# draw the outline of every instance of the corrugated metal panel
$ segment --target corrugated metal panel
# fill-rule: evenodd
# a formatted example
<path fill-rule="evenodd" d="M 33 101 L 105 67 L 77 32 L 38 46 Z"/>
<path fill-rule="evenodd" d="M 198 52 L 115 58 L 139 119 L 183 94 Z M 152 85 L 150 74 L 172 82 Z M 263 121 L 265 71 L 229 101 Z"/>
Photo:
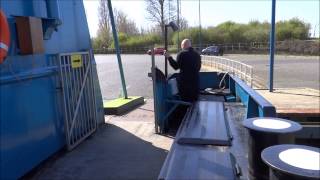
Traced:
<path fill-rule="evenodd" d="M 231 146 L 231 138 L 229 132 L 229 127 L 227 121 L 226 123 L 224 106 L 223 102 L 202 101 L 198 101 L 188 112 L 182 125 L 177 136 L 178 140 L 178 143 L 183 144 L 195 144 L 214 145 L 218 145 Z"/>

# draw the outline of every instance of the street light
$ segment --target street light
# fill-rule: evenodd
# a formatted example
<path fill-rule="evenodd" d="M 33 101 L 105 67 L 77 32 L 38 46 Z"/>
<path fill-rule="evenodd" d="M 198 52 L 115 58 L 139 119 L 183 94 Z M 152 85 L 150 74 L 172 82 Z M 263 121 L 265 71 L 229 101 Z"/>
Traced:
<path fill-rule="evenodd" d="M 175 22 L 171 21 L 170 23 L 165 25 L 165 48 L 166 52 L 168 48 L 168 43 L 167 36 L 168 32 L 167 34 L 167 28 L 170 27 L 171 27 L 172 30 L 175 31 L 179 30 L 179 28 L 177 24 Z M 165 75 L 166 79 L 168 75 L 168 61 L 166 56 L 165 58 Z"/>

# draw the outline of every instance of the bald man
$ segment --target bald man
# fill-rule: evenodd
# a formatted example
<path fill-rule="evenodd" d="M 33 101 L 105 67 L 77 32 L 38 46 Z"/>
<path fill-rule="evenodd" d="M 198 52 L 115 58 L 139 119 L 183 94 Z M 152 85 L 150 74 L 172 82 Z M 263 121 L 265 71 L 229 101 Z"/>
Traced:
<path fill-rule="evenodd" d="M 177 58 L 176 62 L 166 51 L 165 55 L 168 59 L 170 64 L 175 70 L 180 69 L 180 71 L 178 79 L 177 78 L 178 83 L 178 87 L 181 98 L 184 101 L 193 102 L 197 100 L 198 99 L 199 91 L 199 73 L 201 66 L 201 58 L 199 54 L 193 49 L 191 45 L 191 41 L 188 39 L 184 39 L 181 44 L 182 51 L 181 51 L 177 54 Z"/>

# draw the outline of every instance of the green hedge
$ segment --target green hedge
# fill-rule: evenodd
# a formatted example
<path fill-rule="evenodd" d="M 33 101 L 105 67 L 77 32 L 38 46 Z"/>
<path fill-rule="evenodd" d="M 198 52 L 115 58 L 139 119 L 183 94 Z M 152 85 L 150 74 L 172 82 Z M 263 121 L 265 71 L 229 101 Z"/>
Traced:
<path fill-rule="evenodd" d="M 119 39 L 120 47 L 123 48 L 127 48 L 142 47 L 151 46 L 155 44 L 159 44 L 161 41 L 161 37 L 158 35 L 154 34 L 140 35 L 134 36 L 130 36 L 130 37 L 122 33 L 119 33 Z M 113 48 L 114 48 L 114 43 L 113 41 L 110 47 Z"/>
<path fill-rule="evenodd" d="M 257 21 L 253 21 L 247 24 L 242 24 L 230 21 L 217 25 L 219 26 L 213 27 L 206 28 L 201 30 L 201 40 L 202 44 L 213 44 L 211 43 L 219 44 L 234 43 L 257 42 L 267 42 L 269 39 L 270 28 L 270 24 L 266 22 L 261 23 Z M 300 40 L 304 40 L 308 39 L 308 35 L 310 27 L 310 25 L 296 18 L 286 21 L 281 21 L 276 24 L 276 40 L 278 41 L 299 39 Z M 190 28 L 179 33 L 179 39 L 190 38 L 194 44 L 199 44 L 199 35 L 200 29 L 193 27 L 195 28 Z M 178 33 L 174 33 L 172 40 L 172 44 L 176 44 L 178 37 Z"/>
<path fill-rule="evenodd" d="M 231 21 L 229 21 L 218 25 L 215 27 L 202 28 L 201 33 L 201 40 L 202 44 L 218 44 L 237 43 L 260 42 L 266 42 L 269 40 L 270 24 L 266 22 L 253 21 L 247 24 L 236 23 Z M 310 27 L 310 25 L 303 21 L 296 18 L 286 21 L 281 21 L 277 22 L 276 27 L 276 41 L 291 40 L 304 40 L 308 39 L 308 35 Z M 125 48 L 144 47 L 151 46 L 157 44 L 163 44 L 162 37 L 158 34 L 150 34 L 130 36 L 123 33 L 118 33 L 121 48 Z M 180 41 L 186 38 L 190 39 L 195 44 L 199 44 L 199 28 L 195 27 L 191 27 L 178 33 L 176 32 L 169 34 L 169 44 L 176 45 Z M 104 33 L 99 33 L 99 36 L 93 39 L 93 49 L 110 48 L 114 48 L 114 43 L 112 39 L 101 37 Z"/>

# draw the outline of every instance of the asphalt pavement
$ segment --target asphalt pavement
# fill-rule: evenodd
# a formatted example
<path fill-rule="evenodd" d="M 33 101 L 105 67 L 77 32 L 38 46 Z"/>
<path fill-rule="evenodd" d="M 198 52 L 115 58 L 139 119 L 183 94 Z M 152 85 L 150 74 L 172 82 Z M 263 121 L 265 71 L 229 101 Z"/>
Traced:
<path fill-rule="evenodd" d="M 306 87 L 320 90 L 319 89 L 319 57 L 315 56 L 292 56 L 279 55 L 275 56 L 274 77 L 274 88 Z M 151 56 L 147 55 L 132 55 L 124 54 L 126 55 L 121 55 L 128 94 L 136 96 L 143 96 L 147 98 L 152 97 L 152 83 L 151 78 L 148 77 L 151 67 Z M 106 99 L 112 99 L 121 96 L 121 84 L 119 70 L 116 55 L 95 55 L 95 59 L 97 63 L 98 74 L 103 98 Z M 255 78 L 267 87 L 269 73 L 269 57 L 266 55 L 251 55 L 234 54 L 230 55 L 225 55 L 224 57 L 240 61 L 253 66 Z M 164 70 L 164 56 L 156 56 L 155 61 L 157 66 L 162 70 Z M 171 68 L 169 68 L 169 73 L 176 72 Z"/>
<path fill-rule="evenodd" d="M 147 55 L 121 55 L 122 62 L 124 71 L 126 84 L 129 97 L 130 96 L 143 96 L 147 98 L 153 97 L 152 92 L 152 82 L 150 77 L 148 77 L 148 73 L 151 72 L 151 56 Z M 95 61 L 96 59 L 99 80 L 103 98 L 108 100 L 109 99 L 113 99 L 121 96 L 122 90 L 119 69 L 117 60 L 116 55 L 95 55 Z M 164 72 L 164 56 L 156 56 L 155 61 L 157 66 Z M 169 73 L 173 73 L 175 71 L 169 66 Z"/>
<path fill-rule="evenodd" d="M 280 55 L 276 55 L 274 59 L 274 88 L 298 88 L 305 87 L 320 90 L 319 77 L 320 61 L 318 56 L 300 56 Z M 223 57 L 243 62 L 244 63 L 253 66 L 255 79 L 257 80 L 266 87 L 268 87 L 269 81 L 269 71 L 270 67 L 269 62 L 269 55 L 252 55 L 234 54 L 230 54 Z"/>

